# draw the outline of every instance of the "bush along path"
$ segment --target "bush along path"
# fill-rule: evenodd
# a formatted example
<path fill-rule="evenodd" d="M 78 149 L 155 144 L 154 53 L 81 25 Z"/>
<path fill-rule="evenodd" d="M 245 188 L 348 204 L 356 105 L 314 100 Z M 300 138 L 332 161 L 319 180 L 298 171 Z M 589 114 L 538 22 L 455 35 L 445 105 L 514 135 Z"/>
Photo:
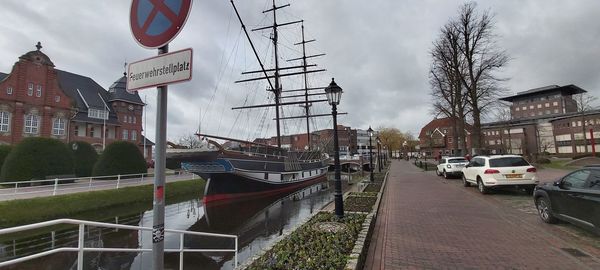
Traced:
<path fill-rule="evenodd" d="M 380 173 L 375 173 L 374 182 L 370 182 L 368 175 L 359 185 L 358 191 L 347 192 L 344 197 L 344 218 L 338 219 L 332 212 L 322 210 L 304 223 L 297 226 L 295 230 L 284 233 L 281 238 L 263 253 L 255 256 L 240 267 L 242 269 L 254 270 L 279 269 L 353 269 L 362 269 L 368 250 L 368 241 L 372 232 L 387 177 L 388 166 Z"/>

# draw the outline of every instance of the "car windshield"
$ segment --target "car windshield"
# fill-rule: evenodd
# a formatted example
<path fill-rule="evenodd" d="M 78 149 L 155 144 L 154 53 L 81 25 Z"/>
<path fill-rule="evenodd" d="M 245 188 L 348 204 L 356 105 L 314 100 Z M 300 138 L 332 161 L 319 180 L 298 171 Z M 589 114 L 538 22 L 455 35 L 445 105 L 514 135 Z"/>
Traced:
<path fill-rule="evenodd" d="M 521 157 L 502 157 L 504 158 L 489 159 L 490 167 L 511 167 L 524 166 L 528 166 L 530 165 L 526 160 Z"/>
<path fill-rule="evenodd" d="M 461 159 L 450 159 L 449 158 L 448 163 L 465 163 L 469 162 L 465 159 L 463 158 Z"/>

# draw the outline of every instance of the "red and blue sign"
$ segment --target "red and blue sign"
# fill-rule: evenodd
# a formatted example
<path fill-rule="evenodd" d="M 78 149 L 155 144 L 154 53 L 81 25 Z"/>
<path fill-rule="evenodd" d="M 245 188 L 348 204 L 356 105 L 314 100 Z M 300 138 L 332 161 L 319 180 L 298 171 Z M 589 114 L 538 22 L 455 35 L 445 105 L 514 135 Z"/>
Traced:
<path fill-rule="evenodd" d="M 130 27 L 135 40 L 143 47 L 151 49 L 159 48 L 167 44 L 174 39 L 183 27 L 186 21 L 191 9 L 192 0 L 133 0 L 130 12 Z"/>

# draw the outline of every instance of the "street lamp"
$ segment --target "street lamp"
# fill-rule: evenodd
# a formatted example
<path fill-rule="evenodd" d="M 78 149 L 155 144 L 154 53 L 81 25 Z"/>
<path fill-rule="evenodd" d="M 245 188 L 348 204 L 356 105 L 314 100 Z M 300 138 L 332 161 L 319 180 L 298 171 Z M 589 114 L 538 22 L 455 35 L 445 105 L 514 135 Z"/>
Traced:
<path fill-rule="evenodd" d="M 341 177 L 339 155 L 339 147 L 337 127 L 337 106 L 340 102 L 342 92 L 343 92 L 342 88 L 338 86 L 332 77 L 332 80 L 329 86 L 325 88 L 325 91 L 328 102 L 332 107 L 332 111 L 334 132 L 334 159 L 335 175 L 334 182 L 335 188 L 334 192 L 335 208 L 335 215 L 339 218 L 343 218 L 344 214 L 343 207 L 343 203 L 341 183 Z"/>
<path fill-rule="evenodd" d="M 382 168 L 381 159 L 381 150 L 380 152 L 381 146 L 381 142 L 379 137 L 377 135 L 376 139 L 377 145 L 378 161 L 377 159 L 378 165 L 378 172 L 381 172 Z"/>
<path fill-rule="evenodd" d="M 373 168 L 372 149 L 372 141 L 373 131 L 371 127 L 369 125 L 369 129 L 367 131 L 369 135 L 369 144 L 370 168 L 370 181 L 373 182 L 374 182 Z"/>

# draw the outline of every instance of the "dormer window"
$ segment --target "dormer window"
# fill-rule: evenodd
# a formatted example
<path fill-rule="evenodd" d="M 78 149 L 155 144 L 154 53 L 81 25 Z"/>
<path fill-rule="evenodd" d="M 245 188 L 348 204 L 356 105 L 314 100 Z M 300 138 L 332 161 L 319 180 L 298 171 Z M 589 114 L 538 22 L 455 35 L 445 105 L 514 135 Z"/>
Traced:
<path fill-rule="evenodd" d="M 11 87 L 7 87 L 6 91 L 7 95 L 12 95 L 13 93 L 13 88 Z"/>
<path fill-rule="evenodd" d="M 36 93 L 36 97 L 41 97 L 42 95 L 42 87 L 41 85 L 37 85 Z"/>
<path fill-rule="evenodd" d="M 98 119 L 108 120 L 108 111 L 95 109 L 90 108 L 88 111 L 88 117 Z"/>
<path fill-rule="evenodd" d="M 32 83 L 28 83 L 28 87 L 27 94 L 29 96 L 33 96 L 34 84 Z"/>

